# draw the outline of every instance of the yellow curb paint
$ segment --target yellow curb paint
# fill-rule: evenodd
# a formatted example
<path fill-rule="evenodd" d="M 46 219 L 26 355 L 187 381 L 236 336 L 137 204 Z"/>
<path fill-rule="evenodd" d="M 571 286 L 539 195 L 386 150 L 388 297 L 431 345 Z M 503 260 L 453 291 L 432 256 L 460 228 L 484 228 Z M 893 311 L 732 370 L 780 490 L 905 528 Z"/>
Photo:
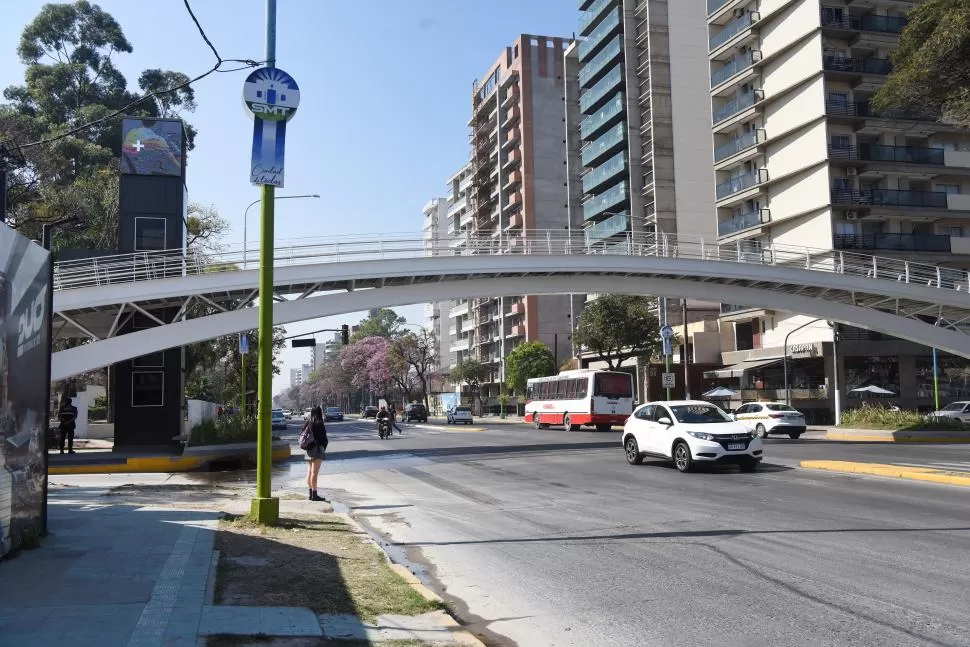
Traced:
<path fill-rule="evenodd" d="M 970 473 L 964 474 L 929 468 L 909 467 L 887 464 L 865 463 L 842 461 L 806 460 L 800 462 L 800 466 L 807 469 L 814 469 L 848 473 L 856 473 L 880 476 L 891 477 L 970 487 Z"/>
<path fill-rule="evenodd" d="M 145 457 L 130 457 L 123 463 L 50 466 L 47 472 L 51 475 L 100 474 L 113 473 L 167 473 L 192 471 L 204 467 L 211 457 L 197 456 L 182 456 L 178 457 L 162 456 L 149 456 Z M 272 461 L 277 462 L 288 459 L 291 455 L 289 446 L 273 450 Z"/>

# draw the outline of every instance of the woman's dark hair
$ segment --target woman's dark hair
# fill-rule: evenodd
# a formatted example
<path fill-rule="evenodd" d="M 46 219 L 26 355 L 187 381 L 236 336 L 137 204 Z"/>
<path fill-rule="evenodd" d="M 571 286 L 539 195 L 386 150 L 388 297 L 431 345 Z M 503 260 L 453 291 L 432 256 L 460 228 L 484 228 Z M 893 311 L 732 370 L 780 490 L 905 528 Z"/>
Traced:
<path fill-rule="evenodd" d="M 322 421 L 323 417 L 322 410 L 320 406 L 315 406 L 311 411 L 311 419 L 315 421 Z"/>

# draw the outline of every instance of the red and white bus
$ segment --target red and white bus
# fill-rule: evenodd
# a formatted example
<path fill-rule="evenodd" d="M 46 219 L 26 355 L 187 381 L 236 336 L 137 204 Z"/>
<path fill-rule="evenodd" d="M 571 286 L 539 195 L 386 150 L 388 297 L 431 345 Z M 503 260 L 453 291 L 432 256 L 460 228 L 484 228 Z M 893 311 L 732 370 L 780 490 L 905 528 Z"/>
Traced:
<path fill-rule="evenodd" d="M 629 373 L 581 369 L 561 372 L 558 376 L 528 379 L 524 421 L 533 423 L 538 428 L 546 428 L 552 425 L 564 425 L 569 431 L 576 431 L 582 426 L 594 426 L 600 431 L 607 431 L 614 425 L 622 425 L 633 412 L 633 378 Z"/>

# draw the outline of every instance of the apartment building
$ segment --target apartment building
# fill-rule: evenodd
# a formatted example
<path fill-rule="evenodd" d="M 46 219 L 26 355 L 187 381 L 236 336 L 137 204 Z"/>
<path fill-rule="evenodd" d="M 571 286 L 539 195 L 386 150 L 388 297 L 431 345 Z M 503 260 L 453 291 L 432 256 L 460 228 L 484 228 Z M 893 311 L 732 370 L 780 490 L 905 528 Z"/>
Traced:
<path fill-rule="evenodd" d="M 579 222 L 587 243 L 624 249 L 629 231 L 649 239 L 656 234 L 716 240 L 716 228 L 710 215 L 714 208 L 714 174 L 710 165 L 711 135 L 707 130 L 709 97 L 706 16 L 704 3 L 660 0 L 580 0 L 579 39 L 565 53 L 567 160 L 569 182 L 568 201 L 572 221 Z M 678 356 L 699 366 L 720 362 L 716 345 L 711 343 L 711 329 L 717 317 L 719 305 L 689 301 L 687 320 L 696 324 L 689 327 L 687 349 L 674 350 Z M 668 298 L 666 311 L 658 299 L 657 316 L 672 325 L 683 326 L 683 302 Z M 637 362 L 638 373 L 648 382 L 651 370 Z M 599 366 L 586 357 L 583 365 Z"/>
<path fill-rule="evenodd" d="M 431 199 L 422 209 L 423 219 L 423 239 L 425 252 L 428 256 L 444 254 L 448 250 L 449 236 L 449 200 L 445 197 Z M 446 370 L 451 364 L 449 334 L 449 322 L 447 314 L 451 306 L 449 301 L 429 303 L 425 305 L 426 329 L 434 331 L 438 345 L 437 352 L 440 364 Z"/>
<path fill-rule="evenodd" d="M 331 338 L 327 339 L 311 348 L 312 364 L 312 371 L 316 372 L 320 370 L 326 362 L 338 359 L 343 348 L 341 332 L 333 332 Z"/>
<path fill-rule="evenodd" d="M 455 248 L 465 245 L 466 232 L 471 232 L 474 213 L 469 197 L 472 177 L 472 166 L 469 161 L 447 181 L 448 206 L 447 215 L 447 228 L 450 247 Z M 442 368 L 450 369 L 471 356 L 474 322 L 470 316 L 470 305 L 466 299 L 455 302 L 450 302 L 447 315 L 448 327 L 448 364 L 442 363 Z"/>
<path fill-rule="evenodd" d="M 470 126 L 471 160 L 452 181 L 451 226 L 453 248 L 460 253 L 474 253 L 474 246 L 467 243 L 472 239 L 491 238 L 510 249 L 520 244 L 523 230 L 567 230 L 570 226 L 566 201 L 566 148 L 563 131 L 564 52 L 570 39 L 522 34 L 505 49 L 472 89 Z M 499 384 L 504 378 L 504 358 L 523 341 L 541 340 L 563 359 L 570 356 L 569 296 L 539 296 L 511 295 L 506 297 L 457 301 L 450 311 L 450 329 L 455 334 L 449 347 L 455 351 L 455 361 L 472 356 L 493 366 L 488 405 L 496 408 Z"/>
<path fill-rule="evenodd" d="M 827 0 L 708 0 L 709 67 L 717 232 L 722 242 L 737 242 L 756 255 L 764 242 L 882 255 L 963 268 L 970 266 L 970 135 L 964 130 L 940 122 L 938 116 L 876 111 L 870 101 L 892 70 L 890 59 L 914 2 L 895 0 L 845 1 Z M 874 383 L 898 394 L 893 400 L 902 407 L 932 407 L 932 349 L 841 325 L 835 349 L 835 325 L 768 309 L 750 309 L 724 305 L 721 330 L 726 368 L 708 377 L 730 380 L 743 388 L 743 398 L 783 397 L 783 356 L 789 354 L 793 405 L 817 413 L 820 421 L 830 420 L 837 372 L 844 402 L 852 406 L 851 388 Z M 941 356 L 941 394 L 947 399 L 966 397 L 962 380 L 948 378 L 964 365 L 963 359 Z"/>

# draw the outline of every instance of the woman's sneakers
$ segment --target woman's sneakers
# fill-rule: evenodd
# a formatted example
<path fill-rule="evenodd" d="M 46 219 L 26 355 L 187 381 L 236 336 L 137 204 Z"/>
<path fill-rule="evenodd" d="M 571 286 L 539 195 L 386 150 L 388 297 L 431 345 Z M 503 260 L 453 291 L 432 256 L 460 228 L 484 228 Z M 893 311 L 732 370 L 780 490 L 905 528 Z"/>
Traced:
<path fill-rule="evenodd" d="M 323 497 L 319 496 L 316 490 L 310 490 L 309 499 L 311 501 L 325 501 L 327 500 Z"/>

